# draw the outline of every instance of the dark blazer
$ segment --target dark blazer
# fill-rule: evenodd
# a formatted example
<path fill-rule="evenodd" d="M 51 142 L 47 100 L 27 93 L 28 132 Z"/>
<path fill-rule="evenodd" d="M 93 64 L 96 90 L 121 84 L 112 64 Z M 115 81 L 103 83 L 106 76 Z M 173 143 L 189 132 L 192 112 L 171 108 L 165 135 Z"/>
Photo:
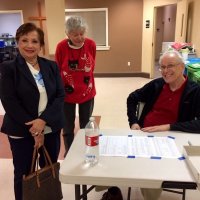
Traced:
<path fill-rule="evenodd" d="M 38 118 L 39 93 L 36 83 L 26 63 L 24 58 L 19 54 L 15 60 L 7 62 L 2 63 L 0 67 L 0 97 L 4 108 L 6 113 L 5 114 L 1 130 L 3 133 L 14 136 L 21 136 L 23 137 L 30 136 L 29 129 L 31 127 L 24 124 L 27 122 Z M 41 57 L 38 57 L 38 61 L 46 90 L 48 99 L 47 107 L 44 111 L 39 117 L 45 121 L 46 121 L 47 125 L 52 128 L 53 132 L 58 130 L 63 127 L 63 110 L 64 98 L 65 94 L 58 67 L 54 61 L 51 61 Z"/>

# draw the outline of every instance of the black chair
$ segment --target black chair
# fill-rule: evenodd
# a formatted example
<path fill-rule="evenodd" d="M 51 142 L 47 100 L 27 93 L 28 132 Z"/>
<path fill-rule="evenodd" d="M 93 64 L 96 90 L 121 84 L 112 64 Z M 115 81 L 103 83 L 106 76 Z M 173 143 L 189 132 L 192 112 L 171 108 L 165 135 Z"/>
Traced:
<path fill-rule="evenodd" d="M 143 110 L 145 103 L 143 102 L 138 102 L 136 114 L 137 118 L 139 119 Z"/>

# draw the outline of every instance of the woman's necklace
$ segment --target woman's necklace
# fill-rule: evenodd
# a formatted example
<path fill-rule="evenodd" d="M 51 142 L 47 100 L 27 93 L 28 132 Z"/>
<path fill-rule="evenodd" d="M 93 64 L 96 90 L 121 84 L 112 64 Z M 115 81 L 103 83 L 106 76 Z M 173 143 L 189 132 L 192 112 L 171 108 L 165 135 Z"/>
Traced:
<path fill-rule="evenodd" d="M 27 61 L 32 67 L 36 66 L 38 64 L 38 60 L 37 59 L 35 63 L 32 63 Z"/>

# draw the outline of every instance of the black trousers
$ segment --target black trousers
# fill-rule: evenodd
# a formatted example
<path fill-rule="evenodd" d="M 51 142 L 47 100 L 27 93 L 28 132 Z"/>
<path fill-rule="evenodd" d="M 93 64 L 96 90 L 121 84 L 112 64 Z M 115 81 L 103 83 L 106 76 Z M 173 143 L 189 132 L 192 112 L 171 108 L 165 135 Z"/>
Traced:
<path fill-rule="evenodd" d="M 14 173 L 14 184 L 15 200 L 22 200 L 22 181 L 23 175 L 27 175 L 30 173 L 34 146 L 34 141 L 33 137 L 28 137 L 17 139 L 15 139 L 8 137 L 13 157 Z M 59 131 L 52 133 L 46 134 L 45 137 L 44 144 L 48 152 L 53 163 L 57 161 L 60 149 L 60 129 Z M 39 149 L 39 153 L 41 153 L 39 160 L 39 164 L 41 168 L 45 166 L 45 161 L 43 155 Z"/>
<path fill-rule="evenodd" d="M 66 149 L 65 156 L 66 154 L 66 153 L 69 149 L 73 141 L 74 137 L 75 120 L 76 114 L 76 104 L 70 103 L 65 102 L 64 104 L 65 122 L 63 132 L 63 136 L 65 147 L 65 151 Z M 78 103 L 79 120 L 80 128 L 85 128 L 86 124 L 88 123 L 93 111 L 94 103 L 94 98 L 92 98 L 92 99 L 86 102 L 79 104 Z"/>

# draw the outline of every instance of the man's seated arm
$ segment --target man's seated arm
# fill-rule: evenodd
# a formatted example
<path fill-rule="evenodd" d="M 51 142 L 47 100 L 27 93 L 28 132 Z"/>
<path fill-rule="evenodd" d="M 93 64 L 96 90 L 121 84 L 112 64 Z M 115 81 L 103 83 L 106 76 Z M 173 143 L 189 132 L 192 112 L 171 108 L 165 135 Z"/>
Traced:
<path fill-rule="evenodd" d="M 137 123 L 133 123 L 135 124 L 132 124 L 130 128 L 133 130 L 140 130 L 141 128 L 139 124 Z"/>
<path fill-rule="evenodd" d="M 177 122 L 173 124 L 170 125 L 170 130 L 175 131 L 191 132 L 192 133 L 200 133 L 200 117 L 199 117 L 195 119 L 190 121 L 182 122 Z"/>
<path fill-rule="evenodd" d="M 197 120 L 197 118 L 194 120 L 183 122 L 177 122 L 172 124 L 168 124 L 153 126 L 142 128 L 141 130 L 145 132 L 151 132 L 168 131 L 178 131 L 187 132 L 196 133 L 200 133 L 200 116 Z"/>
<path fill-rule="evenodd" d="M 195 133 L 200 133 L 200 85 L 195 83 L 190 83 L 189 88 L 188 86 L 188 91 L 185 96 L 184 101 L 181 108 L 180 107 L 179 120 L 178 121 L 170 125 L 170 130 L 175 131 L 179 131 Z"/>
<path fill-rule="evenodd" d="M 170 124 L 166 124 L 162 125 L 159 125 L 147 127 L 141 129 L 142 131 L 147 132 L 156 132 L 169 131 L 170 129 Z"/>
<path fill-rule="evenodd" d="M 143 102 L 146 106 L 144 107 L 148 107 L 148 109 L 144 109 L 146 113 L 147 111 L 148 113 L 149 106 L 151 109 L 151 107 L 155 101 L 155 100 L 160 92 L 161 89 L 164 83 L 165 82 L 161 79 L 159 80 L 153 80 L 146 84 L 141 88 L 134 91 L 135 92 L 130 93 L 127 99 L 127 113 L 128 117 L 129 125 L 131 129 L 138 129 L 140 128 L 139 124 L 139 120 L 137 114 L 137 107 L 139 103 L 139 102 Z M 155 89 L 156 88 L 158 89 Z"/>

